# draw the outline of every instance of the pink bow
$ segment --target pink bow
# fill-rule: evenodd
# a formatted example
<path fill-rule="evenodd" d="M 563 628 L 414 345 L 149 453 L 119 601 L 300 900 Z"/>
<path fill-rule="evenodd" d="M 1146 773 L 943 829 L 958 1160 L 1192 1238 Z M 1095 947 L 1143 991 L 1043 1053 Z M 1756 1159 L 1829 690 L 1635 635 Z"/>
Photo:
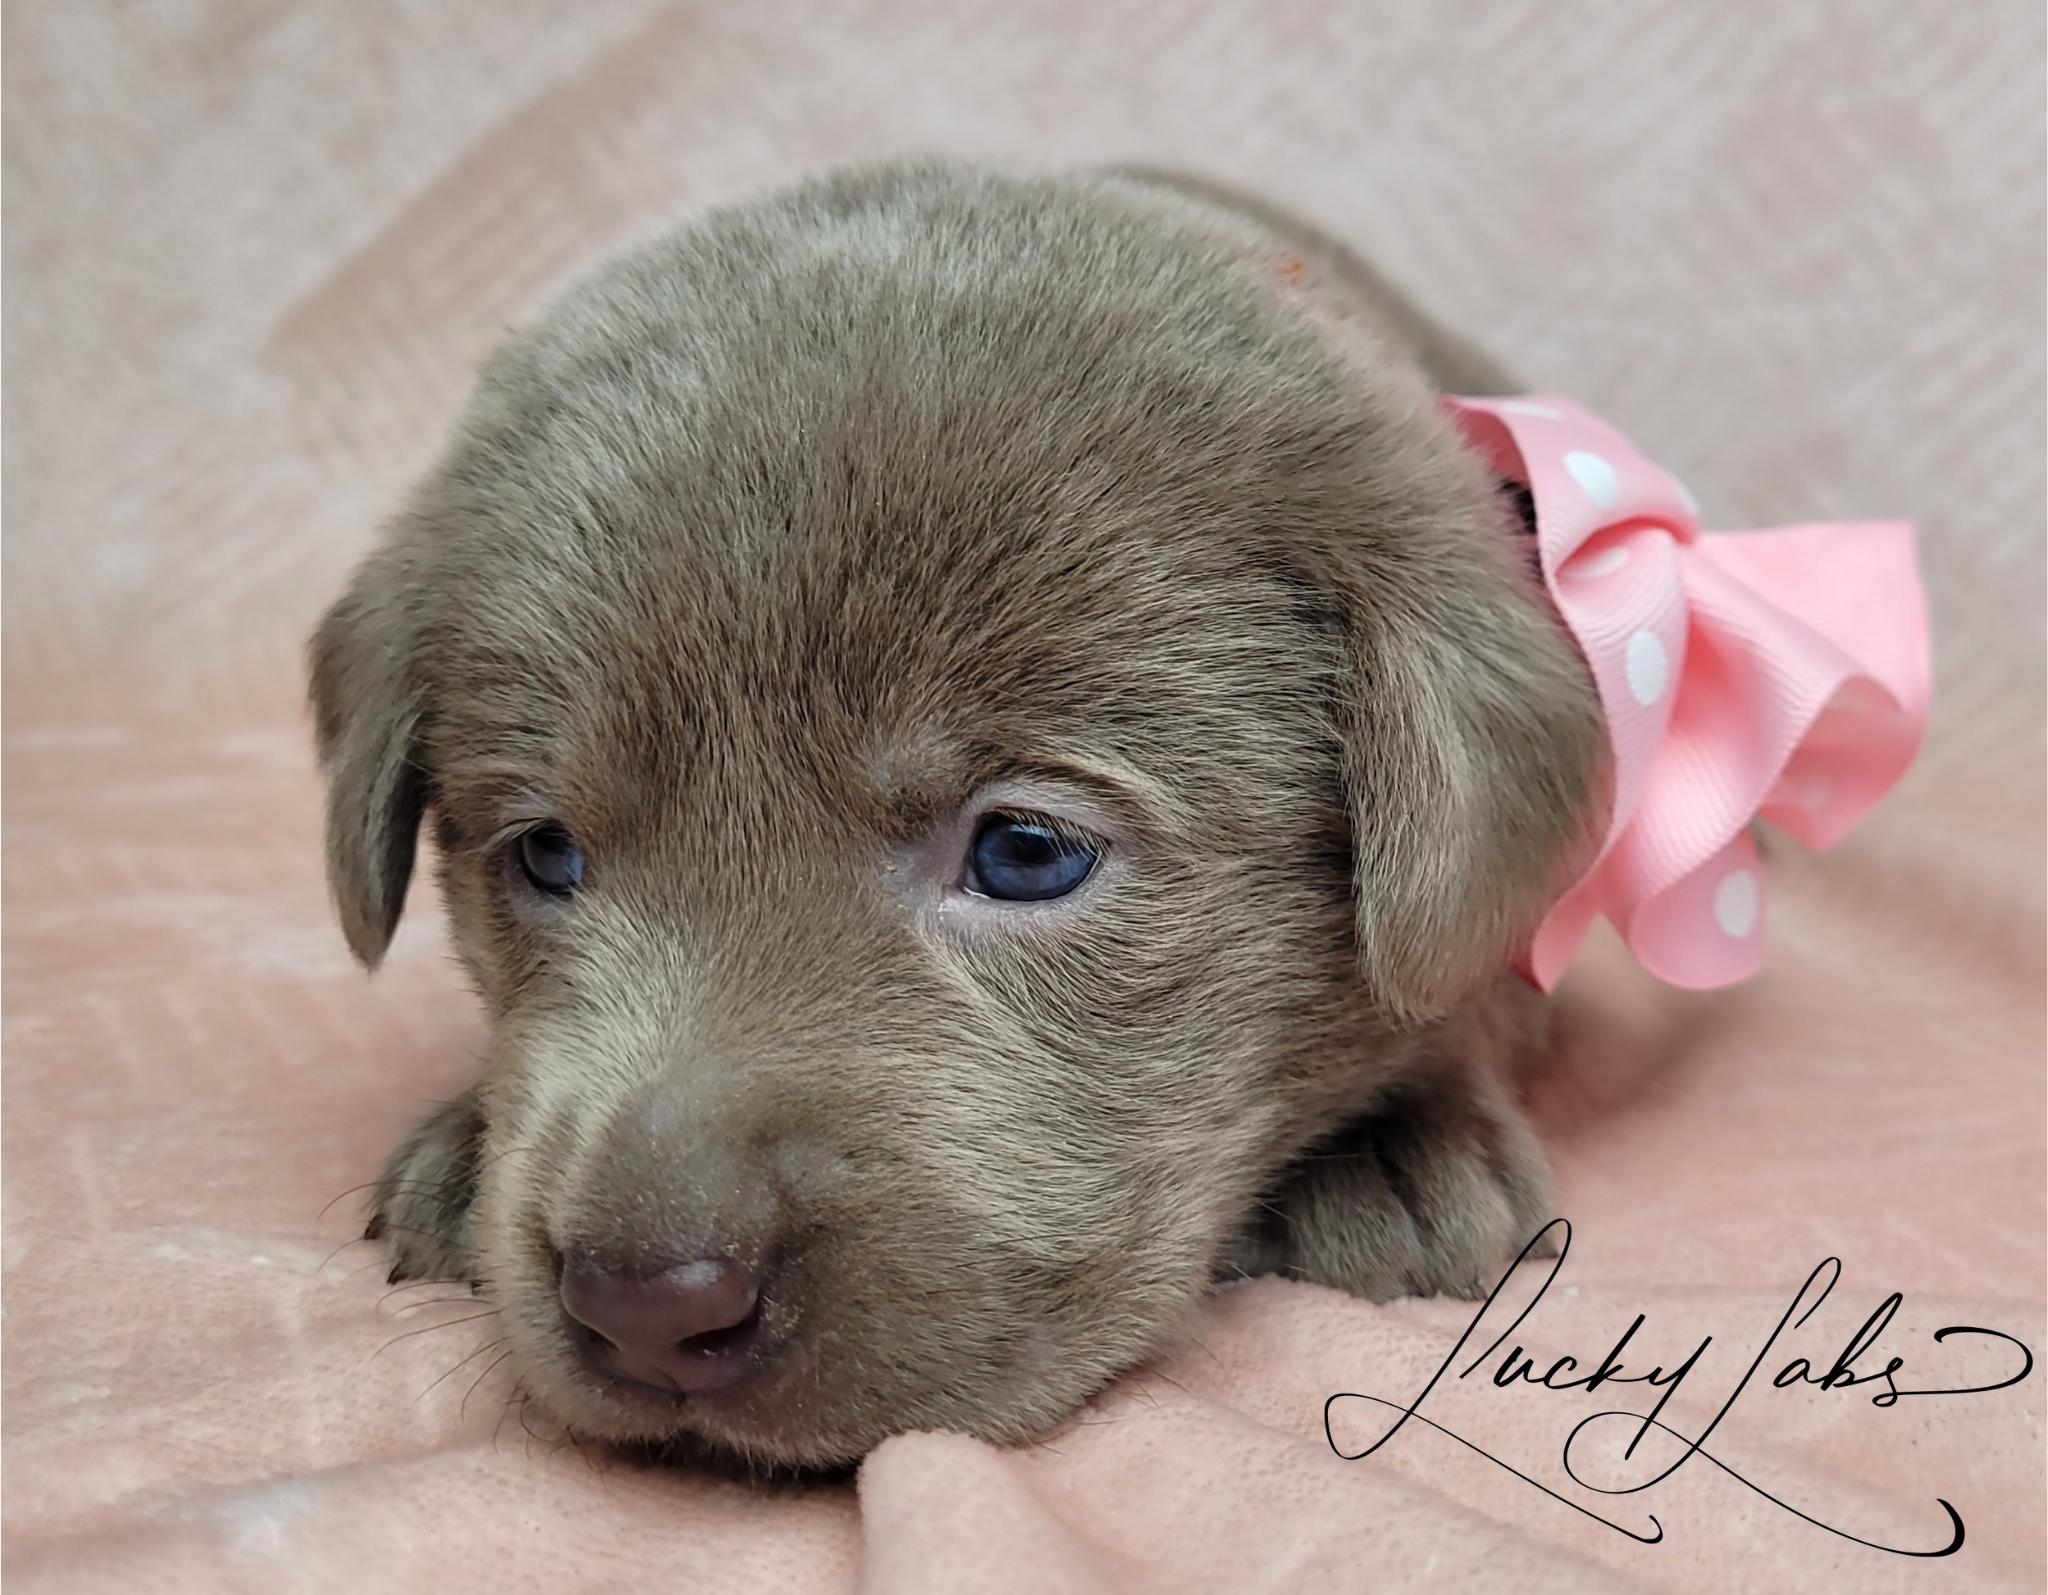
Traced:
<path fill-rule="evenodd" d="M 1928 639 L 1910 524 L 1895 521 L 1814 523 L 1739 533 L 1702 533 L 1696 504 L 1682 486 L 1603 421 L 1563 399 L 1538 396 L 1506 399 L 1444 398 L 1443 405 L 1497 474 L 1529 486 L 1535 507 L 1536 542 L 1546 586 L 1589 662 L 1608 721 L 1615 757 L 1612 821 L 1592 868 L 1547 914 L 1517 967 L 1545 991 L 1556 983 L 1596 915 L 1606 915 L 1649 971 L 1680 987 L 1724 986 L 1754 973 L 1762 958 L 1763 888 L 1748 824 L 1761 817 L 1808 845 L 1826 847 L 1841 837 L 1908 768 L 1924 733 L 1929 691 Z"/>

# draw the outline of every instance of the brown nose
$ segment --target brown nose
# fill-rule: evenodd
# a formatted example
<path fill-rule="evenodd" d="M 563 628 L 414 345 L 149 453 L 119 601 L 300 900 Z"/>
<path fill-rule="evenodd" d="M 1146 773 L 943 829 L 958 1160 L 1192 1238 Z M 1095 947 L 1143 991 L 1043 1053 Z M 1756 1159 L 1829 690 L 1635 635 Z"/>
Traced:
<path fill-rule="evenodd" d="M 668 1392 L 695 1393 L 731 1385 L 750 1371 L 758 1339 L 760 1282 L 751 1270 L 728 1259 L 705 1259 L 678 1264 L 648 1278 L 573 1265 L 564 1270 L 560 1294 L 565 1311 L 586 1332 L 578 1337 L 586 1357 L 601 1372 Z"/>

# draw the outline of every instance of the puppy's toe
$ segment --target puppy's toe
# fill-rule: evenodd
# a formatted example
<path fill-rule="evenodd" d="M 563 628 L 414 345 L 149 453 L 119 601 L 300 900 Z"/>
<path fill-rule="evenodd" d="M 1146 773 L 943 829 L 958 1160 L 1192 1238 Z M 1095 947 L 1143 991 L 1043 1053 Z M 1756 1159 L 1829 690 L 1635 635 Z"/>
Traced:
<path fill-rule="evenodd" d="M 474 1281 L 474 1261 L 468 1233 L 484 1122 L 472 1092 L 440 1107 L 414 1127 L 388 1161 L 375 1186 L 365 1238 L 387 1240 L 394 1260 L 388 1280 L 438 1279 Z"/>
<path fill-rule="evenodd" d="M 1310 1150 L 1262 1207 L 1247 1253 L 1275 1272 L 1341 1288 L 1379 1302 L 1413 1294 L 1483 1298 L 1507 1264 L 1552 1216 L 1545 1162 L 1535 1139 L 1501 1086 L 1485 1074 L 1437 1064 L 1390 1090 L 1376 1109 Z"/>

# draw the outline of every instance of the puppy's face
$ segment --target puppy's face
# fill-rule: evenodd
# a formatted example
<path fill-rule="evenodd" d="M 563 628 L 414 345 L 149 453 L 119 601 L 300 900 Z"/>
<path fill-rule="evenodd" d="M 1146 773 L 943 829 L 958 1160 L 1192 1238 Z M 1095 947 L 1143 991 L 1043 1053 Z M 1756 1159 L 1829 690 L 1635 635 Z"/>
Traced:
<path fill-rule="evenodd" d="M 1132 188 L 910 168 L 837 181 L 714 218 L 612 267 L 494 359 L 451 448 L 316 637 L 314 663 L 337 895 L 356 950 L 373 962 L 397 919 L 420 821 L 431 822 L 457 944 L 494 1020 L 464 1239 L 530 1388 L 576 1429 L 615 1440 L 692 1437 L 763 1460 L 829 1465 L 915 1426 L 1024 1436 L 1180 1331 L 1260 1192 L 1305 1142 L 1367 1097 L 1413 1031 L 1497 962 L 1544 893 L 1583 806 L 1583 692 L 1483 472 L 1451 446 L 1415 374 L 1374 346 L 1290 308 L 1257 251 Z"/>

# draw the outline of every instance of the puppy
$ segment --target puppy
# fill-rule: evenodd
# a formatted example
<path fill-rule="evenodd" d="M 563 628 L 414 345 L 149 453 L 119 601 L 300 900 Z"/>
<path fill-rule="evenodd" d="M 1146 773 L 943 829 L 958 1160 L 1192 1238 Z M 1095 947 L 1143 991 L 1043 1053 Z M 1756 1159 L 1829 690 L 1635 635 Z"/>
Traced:
<path fill-rule="evenodd" d="M 389 1237 L 397 1277 L 471 1279 L 495 1308 L 524 1384 L 574 1432 L 802 1468 L 844 1465 L 895 1431 L 941 1426 L 1006 1441 L 1037 1432 L 1185 1331 L 1215 1279 L 1271 1271 L 1371 1297 L 1482 1291 L 1547 1216 L 1544 1164 L 1506 1083 L 1543 1013 L 1507 963 L 1597 831 L 1605 731 L 1591 677 L 1540 587 L 1513 504 L 1436 411 L 1436 393 L 1514 391 L 1482 354 L 1436 328 L 1341 245 L 1234 194 L 1142 171 L 1022 177 L 940 162 L 845 173 L 708 215 L 607 265 L 490 358 L 452 440 L 311 641 L 333 891 L 354 953 L 374 966 L 399 920 L 421 824 L 430 825 L 455 942 L 492 1023 L 482 1079 L 408 1136 L 378 1184 L 370 1235 Z"/>

